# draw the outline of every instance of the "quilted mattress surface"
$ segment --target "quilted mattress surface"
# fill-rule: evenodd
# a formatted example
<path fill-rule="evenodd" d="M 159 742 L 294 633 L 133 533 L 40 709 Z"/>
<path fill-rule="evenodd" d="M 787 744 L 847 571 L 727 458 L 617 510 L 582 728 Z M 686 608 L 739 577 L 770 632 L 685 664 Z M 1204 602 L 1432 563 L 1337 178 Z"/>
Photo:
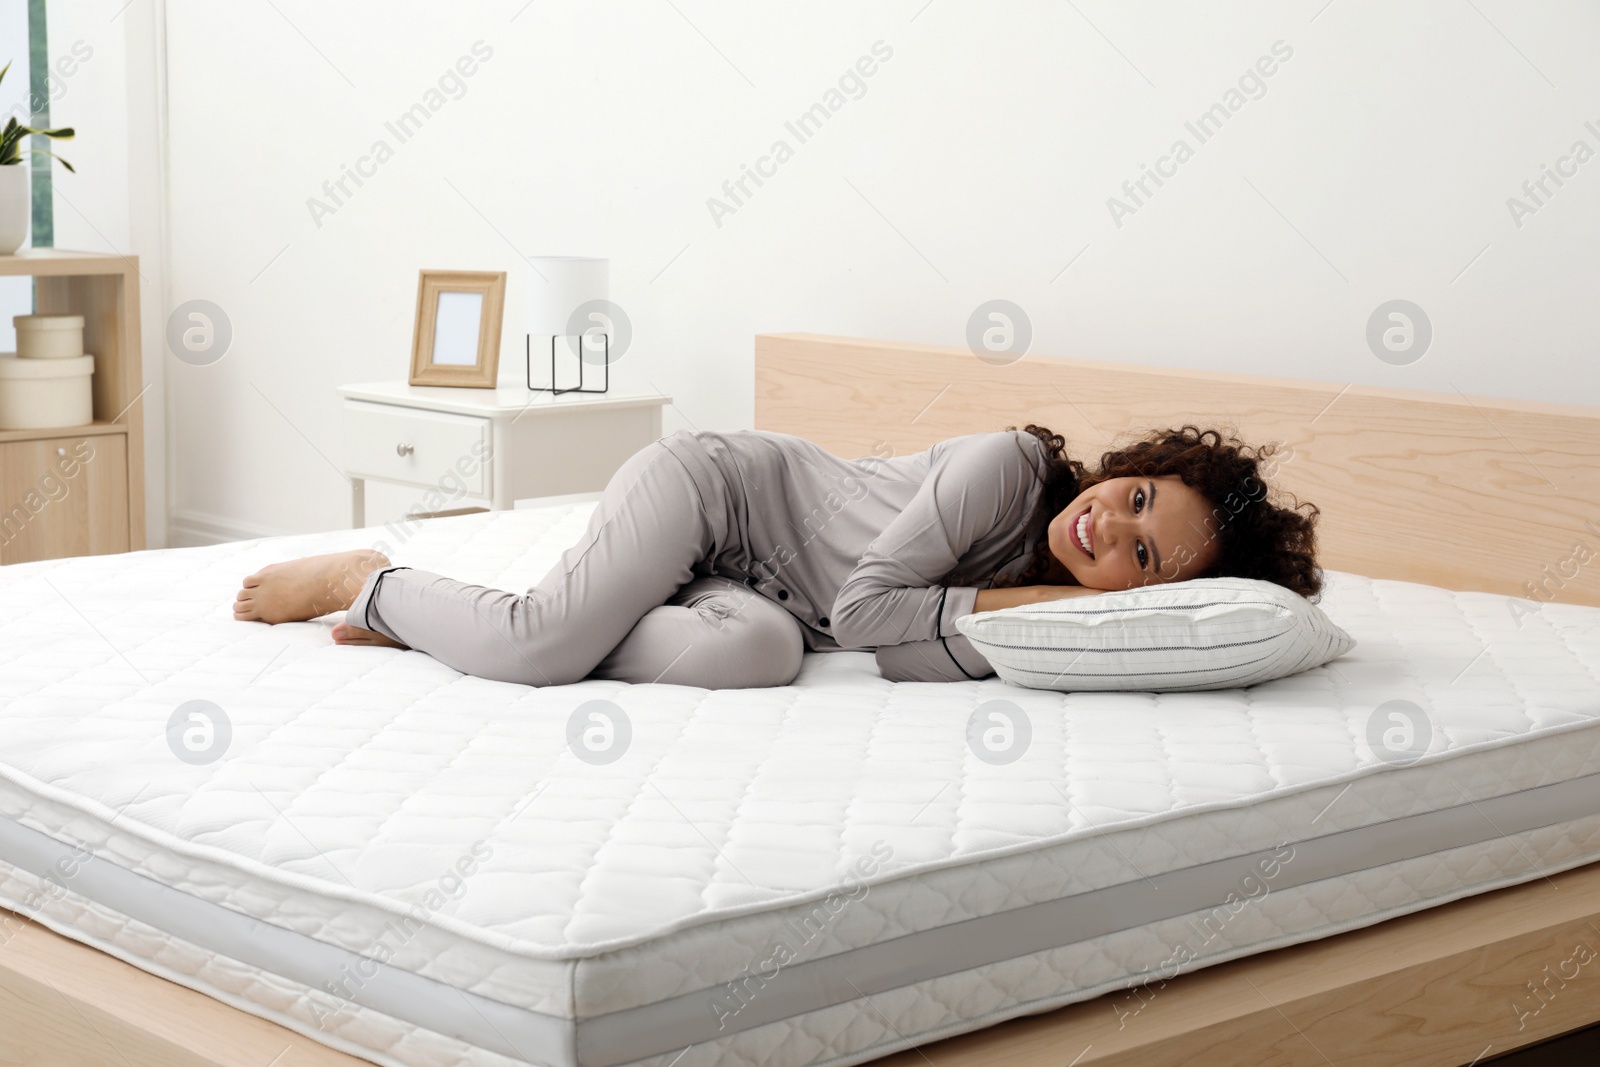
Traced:
<path fill-rule="evenodd" d="M 846 1063 L 1222 959 L 1314 937 L 1600 859 L 1600 611 L 1332 573 L 1320 606 L 1358 641 L 1354 651 L 1321 669 L 1244 690 L 1173 694 L 1066 694 L 1018 689 L 998 681 L 889 684 L 866 652 L 810 654 L 793 686 L 732 691 L 594 681 L 543 690 L 462 676 L 418 653 L 332 645 L 332 618 L 276 627 L 233 621 L 229 607 L 241 576 L 272 560 L 378 545 L 399 562 L 513 590 L 533 585 L 582 532 L 593 504 L 571 504 L 360 530 L 0 567 L 0 903 L 127 960 L 359 1055 L 387 1064 Z"/>

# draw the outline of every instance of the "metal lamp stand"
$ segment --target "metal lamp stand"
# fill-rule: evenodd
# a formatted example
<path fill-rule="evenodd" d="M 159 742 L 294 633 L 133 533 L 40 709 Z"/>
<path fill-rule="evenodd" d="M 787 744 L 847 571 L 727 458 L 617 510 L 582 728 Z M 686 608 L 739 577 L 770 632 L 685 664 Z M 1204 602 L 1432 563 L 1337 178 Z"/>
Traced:
<path fill-rule="evenodd" d="M 558 337 L 552 334 L 551 345 L 550 378 L 552 386 L 546 387 L 533 386 L 531 378 L 531 334 L 525 335 L 525 367 L 527 390 L 532 391 L 547 391 L 557 395 L 571 392 L 592 393 L 603 393 L 609 390 L 609 335 L 602 333 L 605 355 L 603 383 L 600 389 L 583 389 L 584 375 L 584 367 L 587 361 L 583 357 L 583 335 L 579 335 L 580 339 L 578 354 L 579 370 L 579 383 L 576 387 L 556 388 L 556 344 Z"/>

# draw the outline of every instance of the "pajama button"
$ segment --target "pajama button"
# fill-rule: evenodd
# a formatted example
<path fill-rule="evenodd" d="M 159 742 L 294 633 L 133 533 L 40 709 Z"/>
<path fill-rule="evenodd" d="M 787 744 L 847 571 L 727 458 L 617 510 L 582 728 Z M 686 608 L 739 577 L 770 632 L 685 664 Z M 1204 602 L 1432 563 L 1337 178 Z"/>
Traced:
<path fill-rule="evenodd" d="M 788 599 L 788 591 L 780 589 L 777 594 L 777 595 L 780 600 L 784 600 Z"/>
<path fill-rule="evenodd" d="M 829 620 L 826 616 L 819 619 L 819 626 L 826 629 L 829 625 Z"/>

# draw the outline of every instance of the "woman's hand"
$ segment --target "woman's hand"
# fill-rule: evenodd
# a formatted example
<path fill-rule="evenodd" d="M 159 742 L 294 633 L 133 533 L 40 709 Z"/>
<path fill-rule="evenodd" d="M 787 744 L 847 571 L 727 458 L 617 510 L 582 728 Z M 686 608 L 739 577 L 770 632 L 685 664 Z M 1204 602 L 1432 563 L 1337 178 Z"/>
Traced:
<path fill-rule="evenodd" d="M 1104 590 L 1075 585 L 1040 585 L 1029 587 L 1036 591 L 1038 601 L 1045 601 L 1098 594 L 1104 592 Z"/>
<path fill-rule="evenodd" d="M 989 611 L 1059 599 L 1097 594 L 1103 591 L 1081 586 L 1053 585 L 1029 585 L 995 589 L 980 589 L 977 593 L 974 608 L 975 612 Z"/>

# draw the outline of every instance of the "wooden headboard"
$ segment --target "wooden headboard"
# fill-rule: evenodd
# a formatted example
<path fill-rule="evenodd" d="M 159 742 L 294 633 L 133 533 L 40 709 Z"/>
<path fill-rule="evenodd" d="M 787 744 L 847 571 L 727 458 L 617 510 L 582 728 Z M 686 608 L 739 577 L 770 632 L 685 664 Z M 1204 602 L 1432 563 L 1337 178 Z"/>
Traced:
<path fill-rule="evenodd" d="M 1319 562 L 1328 569 L 1552 601 L 1600 605 L 1600 408 L 1563 405 L 1031 355 L 1008 365 L 991 364 L 960 348 L 793 333 L 755 337 L 755 428 L 805 436 L 844 458 L 917 452 L 946 437 L 1038 422 L 1066 436 L 1070 453 L 1094 467 L 1105 447 L 1147 429 L 1190 422 L 1234 430 L 1249 444 L 1279 443 L 1273 485 L 1319 505 Z"/>

